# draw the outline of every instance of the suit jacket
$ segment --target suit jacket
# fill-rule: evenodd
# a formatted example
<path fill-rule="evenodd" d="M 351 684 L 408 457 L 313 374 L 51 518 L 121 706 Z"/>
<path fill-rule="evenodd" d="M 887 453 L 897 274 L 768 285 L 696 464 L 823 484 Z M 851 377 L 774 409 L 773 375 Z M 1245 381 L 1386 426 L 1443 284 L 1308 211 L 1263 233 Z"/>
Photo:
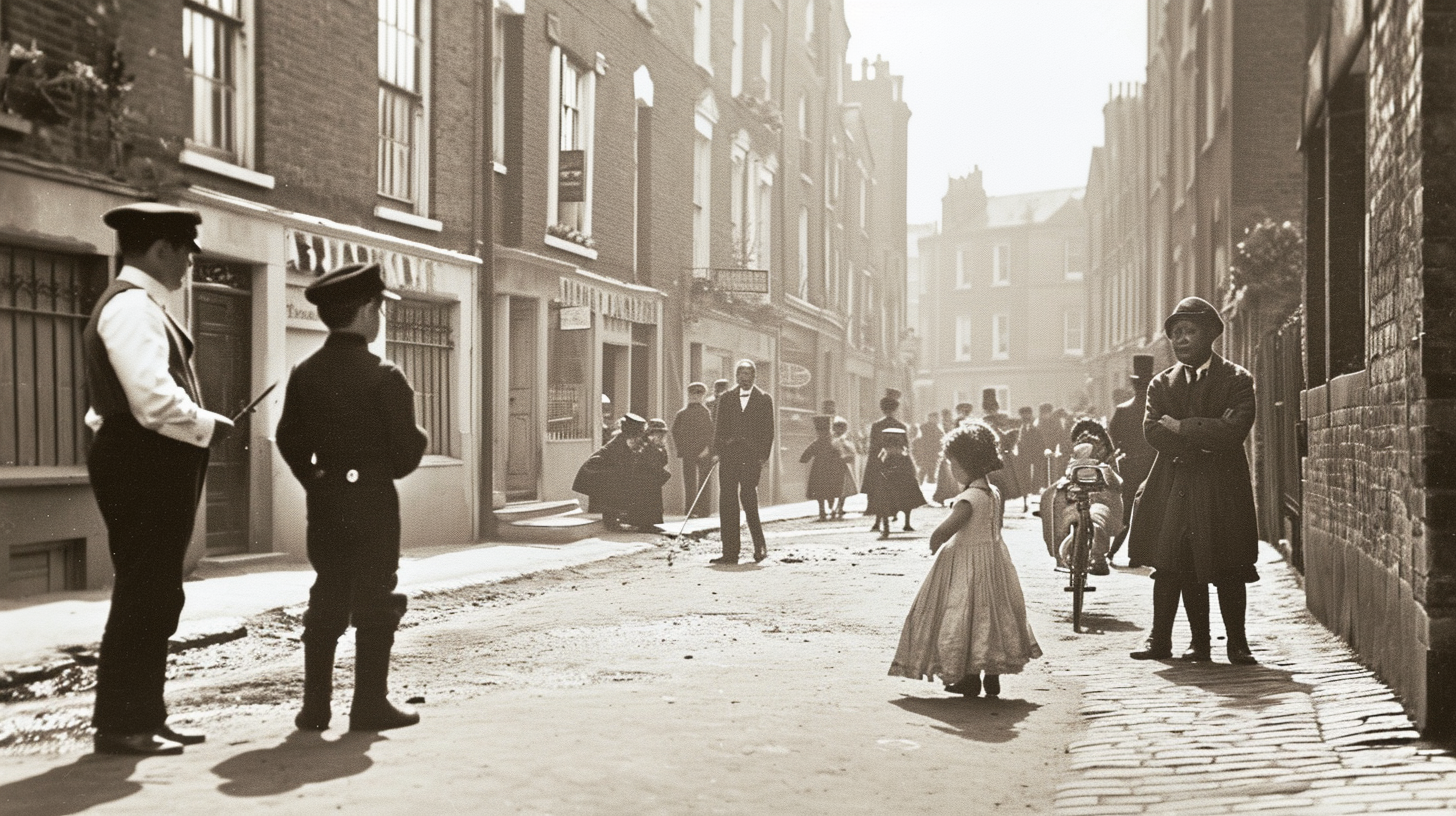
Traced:
<path fill-rule="evenodd" d="M 710 409 L 700 403 L 690 403 L 676 413 L 671 429 L 674 444 L 679 458 L 687 459 L 700 457 L 712 446 L 715 432 L 713 415 Z"/>
<path fill-rule="evenodd" d="M 755 384 L 745 410 L 742 406 L 737 387 L 722 394 L 717 404 L 714 440 L 715 451 L 721 459 L 737 464 L 755 463 L 762 464 L 770 458 L 774 439 L 774 407 L 772 398 Z"/>
<path fill-rule="evenodd" d="M 1195 575 L 1201 582 L 1257 581 L 1257 520 L 1251 480 L 1244 444 L 1255 418 L 1254 379 L 1247 370 L 1214 354 L 1205 375 L 1196 384 L 1183 381 L 1181 365 L 1176 365 L 1155 376 L 1149 386 L 1143 430 L 1147 441 L 1158 453 L 1134 509 L 1128 538 L 1131 558 L 1154 568 Z M 1179 541 L 1186 532 L 1190 537 L 1193 564 L 1178 559 Z M 1157 422 L 1165 415 L 1182 421 L 1177 434 Z"/>

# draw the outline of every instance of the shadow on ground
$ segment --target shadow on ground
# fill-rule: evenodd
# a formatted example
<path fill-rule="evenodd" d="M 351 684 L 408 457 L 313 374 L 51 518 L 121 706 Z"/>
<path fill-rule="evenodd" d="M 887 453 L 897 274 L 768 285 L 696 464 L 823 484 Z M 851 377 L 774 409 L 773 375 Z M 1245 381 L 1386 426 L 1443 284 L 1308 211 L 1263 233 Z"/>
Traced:
<path fill-rule="evenodd" d="M 906 711 L 942 722 L 945 726 L 933 726 L 936 730 L 978 742 L 998 743 L 1009 742 L 1017 737 L 1017 725 L 1042 705 L 1015 698 L 1008 699 L 951 697 L 930 698 L 907 696 L 890 702 Z"/>
<path fill-rule="evenodd" d="M 111 756 L 88 754 L 67 765 L 51 769 L 39 775 L 0 786 L 0 810 L 16 813 L 23 812 L 29 816 L 65 816 L 122 799 L 140 791 L 143 787 L 141 783 L 129 780 L 143 757 Z M 13 805 L 22 805 L 23 810 L 8 810 Z"/>
<path fill-rule="evenodd" d="M 218 786 L 218 791 L 228 795 L 242 797 L 270 796 L 295 790 L 309 784 L 316 784 L 362 773 L 372 767 L 372 759 L 366 754 L 372 744 L 386 738 L 371 732 L 347 732 L 336 740 L 327 740 L 317 732 L 299 730 L 291 734 L 281 743 L 273 747 L 245 752 L 230 758 L 212 768 L 213 773 L 227 780 Z"/>
<path fill-rule="evenodd" d="M 1292 672 L 1262 665 L 1238 666 L 1220 662 L 1170 661 L 1156 673 L 1174 684 L 1194 686 L 1227 699 L 1221 704 L 1230 708 L 1260 709 L 1286 702 L 1288 693 L 1310 694 L 1315 686 L 1294 680 Z"/>

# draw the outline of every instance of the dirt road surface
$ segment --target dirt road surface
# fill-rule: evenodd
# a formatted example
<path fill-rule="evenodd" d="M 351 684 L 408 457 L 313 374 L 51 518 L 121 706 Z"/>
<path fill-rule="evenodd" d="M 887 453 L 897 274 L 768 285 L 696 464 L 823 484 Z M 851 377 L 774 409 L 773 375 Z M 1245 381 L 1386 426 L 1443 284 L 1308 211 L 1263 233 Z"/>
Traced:
<path fill-rule="evenodd" d="M 346 733 L 352 654 L 341 648 L 333 729 L 320 735 L 295 732 L 291 723 L 302 682 L 296 607 L 250 622 L 249 638 L 176 657 L 168 690 L 173 719 L 207 731 L 210 740 L 178 757 L 137 760 L 89 755 L 82 728 L 91 702 L 88 693 L 14 703 L 2 715 L 30 723 L 47 738 L 17 743 L 0 762 L 0 812 L 40 815 L 79 813 L 603 813 L 1028 813 L 1049 812 L 1071 761 L 1066 747 L 1085 733 L 1078 663 L 1091 654 L 1136 643 L 1137 624 L 1091 613 L 1092 633 L 1074 635 L 1067 621 L 1069 602 L 1042 549 L 1037 521 L 1012 504 L 1006 528 L 1045 657 L 1005 681 L 1001 700 L 966 699 L 946 694 L 939 685 L 886 676 L 904 615 L 930 563 L 928 533 L 946 511 L 926 509 L 915 514 L 918 531 L 878 542 L 865 519 L 772 524 L 768 562 L 710 568 L 716 541 L 693 542 L 668 567 L 665 548 L 585 567 L 417 600 L 398 639 L 391 685 L 395 699 L 422 697 L 420 726 L 376 735 Z"/>

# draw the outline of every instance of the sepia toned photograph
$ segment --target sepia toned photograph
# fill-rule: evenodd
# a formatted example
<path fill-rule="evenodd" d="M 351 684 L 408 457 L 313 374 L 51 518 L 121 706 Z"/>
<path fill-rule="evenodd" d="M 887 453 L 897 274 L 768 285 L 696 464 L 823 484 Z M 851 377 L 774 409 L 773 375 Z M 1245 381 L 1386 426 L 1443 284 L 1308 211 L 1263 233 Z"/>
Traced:
<path fill-rule="evenodd" d="M 1351 814 L 1456 810 L 1456 3 L 1449 0 L 0 0 L 0 814 L 865 814 Z"/>

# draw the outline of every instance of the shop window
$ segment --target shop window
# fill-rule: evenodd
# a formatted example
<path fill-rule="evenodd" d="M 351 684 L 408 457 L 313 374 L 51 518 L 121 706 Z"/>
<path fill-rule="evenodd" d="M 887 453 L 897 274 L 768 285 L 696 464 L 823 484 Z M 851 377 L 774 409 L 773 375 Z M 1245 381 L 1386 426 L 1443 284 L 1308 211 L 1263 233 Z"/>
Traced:
<path fill-rule="evenodd" d="M 591 350 L 588 343 L 590 332 L 583 330 L 561 330 L 558 320 L 553 320 L 554 325 L 548 330 L 548 368 L 547 435 L 549 440 L 591 440 L 592 418 L 594 413 L 600 410 L 600 395 L 592 393 L 589 384 Z"/>
<path fill-rule="evenodd" d="M 82 420 L 88 408 L 81 337 L 91 309 L 107 283 L 105 263 L 99 257 L 68 255 L 0 244 L 0 366 L 0 466 L 84 466 L 89 432 Z"/>
<path fill-rule="evenodd" d="M 414 389 L 416 420 L 429 434 L 430 440 L 426 454 L 455 457 L 456 431 L 453 406 L 454 352 L 454 304 L 411 300 L 405 300 L 387 305 L 386 328 L 387 356 L 402 369 Z"/>
<path fill-rule="evenodd" d="M 13 546 L 9 548 L 4 580 L 0 585 L 0 597 L 16 598 L 85 588 L 84 559 L 84 540 L 76 539 Z"/>

